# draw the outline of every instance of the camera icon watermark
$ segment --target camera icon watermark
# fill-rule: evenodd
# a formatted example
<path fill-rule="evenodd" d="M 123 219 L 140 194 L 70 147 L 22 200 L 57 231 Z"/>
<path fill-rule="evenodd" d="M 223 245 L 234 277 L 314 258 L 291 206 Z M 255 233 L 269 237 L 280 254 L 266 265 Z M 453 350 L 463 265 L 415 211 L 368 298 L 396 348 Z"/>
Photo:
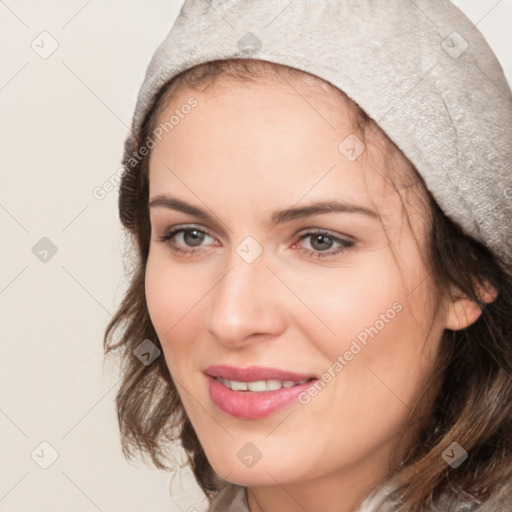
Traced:
<path fill-rule="evenodd" d="M 160 349 L 149 339 L 145 339 L 142 343 L 138 345 L 136 349 L 134 350 L 134 354 L 145 366 L 149 366 L 161 353 Z"/>
<path fill-rule="evenodd" d="M 43 59 L 47 59 L 59 48 L 59 44 L 55 38 L 51 34 L 46 31 L 42 31 L 31 43 L 31 48 Z"/>
<path fill-rule="evenodd" d="M 252 57 L 260 51 L 262 47 L 262 42 L 253 32 L 248 32 L 237 42 L 237 46 L 241 54 L 248 57 Z"/>
<path fill-rule="evenodd" d="M 447 449 L 444 450 L 441 456 L 451 467 L 455 469 L 459 467 L 468 457 L 468 453 L 456 442 L 452 442 Z"/>
<path fill-rule="evenodd" d="M 58 250 L 56 245 L 47 237 L 42 237 L 32 248 L 32 252 L 41 262 L 46 263 L 56 254 Z"/>
<path fill-rule="evenodd" d="M 467 49 L 469 46 L 468 42 L 457 32 L 452 32 L 442 41 L 441 46 L 444 51 L 451 57 L 454 59 L 458 59 Z"/>
<path fill-rule="evenodd" d="M 58 459 L 59 455 L 58 451 L 47 441 L 42 441 L 31 453 L 31 457 L 37 465 L 43 469 L 47 469 Z"/>
<path fill-rule="evenodd" d="M 248 441 L 237 453 L 237 457 L 246 467 L 251 468 L 262 458 L 262 452 L 252 443 Z"/>
<path fill-rule="evenodd" d="M 248 236 L 237 246 L 236 250 L 237 254 L 248 263 L 252 263 L 262 254 L 263 250 L 262 246 L 252 236 Z"/>
<path fill-rule="evenodd" d="M 365 144 L 354 134 L 350 134 L 338 145 L 338 149 L 348 160 L 352 162 L 356 160 L 363 153 L 365 149 Z"/>

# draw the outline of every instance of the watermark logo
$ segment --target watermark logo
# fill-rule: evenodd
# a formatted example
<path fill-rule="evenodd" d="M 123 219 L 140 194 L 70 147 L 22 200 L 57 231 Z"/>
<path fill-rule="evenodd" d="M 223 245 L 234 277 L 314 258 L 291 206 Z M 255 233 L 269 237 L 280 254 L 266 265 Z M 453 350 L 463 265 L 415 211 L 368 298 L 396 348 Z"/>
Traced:
<path fill-rule="evenodd" d="M 451 467 L 455 469 L 459 467 L 468 457 L 468 453 L 456 442 L 452 442 L 446 450 L 444 450 L 441 456 Z"/>
<path fill-rule="evenodd" d="M 47 469 L 59 458 L 59 454 L 55 448 L 47 441 L 42 441 L 31 453 L 31 457 L 37 465 L 43 469 Z"/>
<path fill-rule="evenodd" d="M 252 443 L 248 441 L 237 453 L 237 457 L 246 467 L 251 468 L 262 458 L 262 452 Z"/>
<path fill-rule="evenodd" d="M 237 254 L 248 263 L 252 263 L 262 254 L 263 250 L 262 246 L 258 243 L 256 239 L 251 236 L 247 236 L 237 247 L 236 250 Z"/>
<path fill-rule="evenodd" d="M 262 46 L 262 42 L 253 32 L 248 32 L 238 41 L 237 46 L 241 54 L 246 57 L 250 57 L 255 55 L 261 50 Z"/>
<path fill-rule="evenodd" d="M 191 113 L 192 109 L 198 105 L 198 100 L 194 97 L 190 97 L 179 109 L 175 109 L 174 114 L 170 116 L 168 120 L 161 123 L 153 130 L 151 135 L 147 137 L 146 142 L 137 149 L 125 163 L 126 167 L 122 167 L 118 169 L 106 180 L 100 185 L 93 188 L 92 193 L 94 198 L 101 201 L 120 184 L 122 177 L 132 169 L 137 167 L 153 148 L 162 140 L 164 133 L 167 134 L 177 126 Z"/>
<path fill-rule="evenodd" d="M 355 161 L 365 150 L 365 144 L 354 134 L 350 134 L 339 144 L 338 149 L 340 152 L 342 154 L 351 162 Z"/>
<path fill-rule="evenodd" d="M 46 31 L 42 31 L 31 43 L 31 47 L 39 56 L 41 58 L 46 60 L 59 48 L 59 44 L 55 38 L 50 34 Z"/>
<path fill-rule="evenodd" d="M 42 237 L 32 248 L 32 252 L 41 262 L 45 263 L 49 262 L 58 251 L 57 247 L 50 239 L 46 237 Z"/>
<path fill-rule="evenodd" d="M 441 46 L 444 51 L 453 59 L 457 59 L 466 51 L 469 46 L 468 42 L 457 32 L 452 32 L 442 41 Z"/>
<path fill-rule="evenodd" d="M 120 167 L 101 185 L 94 188 L 92 192 L 94 198 L 98 200 L 102 200 L 106 197 L 108 193 L 114 190 L 120 183 L 122 178 L 126 172 L 124 168 Z"/>
<path fill-rule="evenodd" d="M 145 339 L 134 351 L 134 355 L 146 366 L 148 366 L 159 356 L 161 352 L 159 348 L 149 339 Z"/>
<path fill-rule="evenodd" d="M 379 315 L 379 319 L 375 321 L 373 325 L 369 327 L 365 327 L 352 341 L 349 348 L 342 355 L 338 355 L 337 358 L 322 375 L 320 379 L 313 384 L 309 388 L 298 395 L 297 400 L 303 405 L 309 404 L 313 398 L 317 396 L 358 354 L 368 345 L 369 338 L 374 338 L 388 324 L 395 318 L 396 314 L 403 310 L 402 303 L 396 302 L 386 312 Z"/>

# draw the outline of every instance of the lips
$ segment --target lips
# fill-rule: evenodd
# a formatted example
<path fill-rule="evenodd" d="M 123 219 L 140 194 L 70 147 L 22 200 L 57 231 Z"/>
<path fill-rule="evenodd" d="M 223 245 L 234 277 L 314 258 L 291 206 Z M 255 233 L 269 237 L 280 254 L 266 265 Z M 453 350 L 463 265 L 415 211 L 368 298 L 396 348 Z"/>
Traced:
<path fill-rule="evenodd" d="M 256 367 L 240 368 L 224 365 L 208 366 L 203 372 L 210 377 L 215 377 L 242 382 L 248 382 L 264 380 L 296 381 L 297 382 L 317 378 L 312 374 L 300 374 L 293 372 L 283 370 L 264 367 Z"/>
<path fill-rule="evenodd" d="M 299 394 L 305 391 L 318 380 L 312 374 L 300 374 L 278 369 L 259 367 L 239 368 L 221 365 L 207 367 L 204 371 L 210 397 L 215 406 L 224 413 L 234 417 L 253 420 L 266 417 L 292 404 Z M 236 390 L 226 386 L 226 380 L 241 383 L 252 383 L 260 381 L 295 381 L 295 385 L 274 390 L 258 391 L 252 391 L 248 389 Z"/>

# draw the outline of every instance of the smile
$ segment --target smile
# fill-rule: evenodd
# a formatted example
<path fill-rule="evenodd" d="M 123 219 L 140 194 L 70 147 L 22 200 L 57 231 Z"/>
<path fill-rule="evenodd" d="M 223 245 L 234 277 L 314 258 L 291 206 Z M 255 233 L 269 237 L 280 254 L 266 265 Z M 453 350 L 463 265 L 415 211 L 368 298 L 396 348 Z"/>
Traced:
<path fill-rule="evenodd" d="M 211 401 L 220 411 L 232 417 L 255 420 L 269 416 L 292 404 L 300 394 L 307 389 L 319 379 L 311 375 L 304 375 L 277 369 L 259 367 L 239 368 L 229 366 L 219 365 L 209 367 L 204 370 L 206 383 Z"/>
<path fill-rule="evenodd" d="M 226 387 L 234 391 L 248 391 L 257 392 L 274 391 L 283 388 L 288 388 L 303 384 L 310 379 L 304 379 L 298 382 L 291 380 L 279 381 L 281 380 L 263 380 L 248 382 L 244 382 L 219 378 L 215 378 Z"/>

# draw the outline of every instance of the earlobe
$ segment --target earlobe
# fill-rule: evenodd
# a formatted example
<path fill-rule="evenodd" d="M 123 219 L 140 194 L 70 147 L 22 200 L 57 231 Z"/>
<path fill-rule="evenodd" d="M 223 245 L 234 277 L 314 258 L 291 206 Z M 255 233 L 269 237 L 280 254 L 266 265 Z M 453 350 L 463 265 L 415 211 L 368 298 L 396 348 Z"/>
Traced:
<path fill-rule="evenodd" d="M 476 303 L 465 297 L 455 297 L 449 306 L 445 324 L 445 329 L 456 330 L 461 330 L 468 327 L 478 320 L 481 314 L 481 310 Z"/>
<path fill-rule="evenodd" d="M 460 290 L 454 286 L 450 288 L 450 296 L 447 300 L 449 301 L 446 314 L 445 328 L 452 330 L 461 330 L 467 328 L 478 320 L 482 314 L 482 310 L 477 303 L 462 294 Z M 486 282 L 484 286 L 479 284 L 477 286 L 477 292 L 480 299 L 486 303 L 490 303 L 496 300 L 498 293 L 495 288 Z"/>

